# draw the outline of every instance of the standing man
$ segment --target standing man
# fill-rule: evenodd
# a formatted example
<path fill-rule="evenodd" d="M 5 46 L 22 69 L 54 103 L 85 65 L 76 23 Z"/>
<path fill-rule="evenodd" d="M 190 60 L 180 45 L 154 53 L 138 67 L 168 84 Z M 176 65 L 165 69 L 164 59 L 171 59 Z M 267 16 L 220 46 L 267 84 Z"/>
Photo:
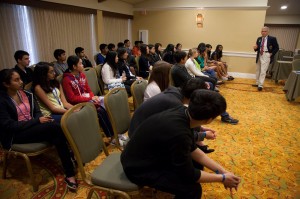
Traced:
<path fill-rule="evenodd" d="M 32 82 L 33 72 L 34 71 L 29 68 L 28 67 L 30 62 L 29 53 L 25 51 L 21 50 L 19 50 L 15 52 L 14 57 L 17 63 L 15 67 L 15 69 L 19 74 L 20 76 L 24 86 L 29 83 Z"/>
<path fill-rule="evenodd" d="M 262 37 L 258 37 L 256 44 L 253 48 L 257 52 L 256 61 L 257 66 L 256 71 L 256 83 L 251 86 L 258 87 L 258 91 L 262 91 L 265 78 L 266 74 L 266 72 L 270 63 L 272 63 L 275 54 L 278 52 L 279 48 L 276 37 L 269 36 L 269 28 L 267 27 L 263 27 L 261 31 L 261 33 Z"/>

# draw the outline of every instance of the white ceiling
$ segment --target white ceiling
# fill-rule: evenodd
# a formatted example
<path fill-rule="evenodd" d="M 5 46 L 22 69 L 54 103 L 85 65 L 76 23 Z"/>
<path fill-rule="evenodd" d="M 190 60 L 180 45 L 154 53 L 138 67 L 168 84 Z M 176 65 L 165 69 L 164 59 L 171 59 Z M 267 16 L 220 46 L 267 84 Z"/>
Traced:
<path fill-rule="evenodd" d="M 270 6 L 267 10 L 267 15 L 300 15 L 300 0 L 268 0 L 268 6 Z M 120 0 L 122 1 L 133 5 L 134 8 L 136 4 L 142 4 L 146 2 L 148 3 L 152 1 L 153 0 Z M 287 5 L 289 7 L 285 10 L 280 10 L 280 7 L 283 5 Z M 221 0 L 219 1 L 223 1 L 225 0 Z M 179 0 L 182 1 L 184 0 Z"/>

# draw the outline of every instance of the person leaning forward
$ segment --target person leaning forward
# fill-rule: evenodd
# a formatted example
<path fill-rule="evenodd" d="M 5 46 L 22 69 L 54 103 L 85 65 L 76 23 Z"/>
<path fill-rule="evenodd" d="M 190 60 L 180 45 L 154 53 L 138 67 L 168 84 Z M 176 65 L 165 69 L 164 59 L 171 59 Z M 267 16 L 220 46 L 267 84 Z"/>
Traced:
<path fill-rule="evenodd" d="M 192 128 L 198 127 L 211 122 L 226 109 L 226 100 L 219 94 L 212 91 L 198 89 L 192 93 L 188 107 L 180 105 L 174 108 L 155 114 L 144 120 L 142 124 L 137 127 L 121 156 L 121 162 L 127 177 L 134 183 L 141 186 L 148 186 L 166 192 L 174 194 L 176 199 L 197 199 L 201 198 L 202 192 L 201 183 L 210 182 L 222 182 L 226 188 L 237 189 L 241 179 L 227 170 L 204 154 L 195 144 Z M 214 174 L 199 170 L 194 168 L 193 164 L 193 160 L 213 171 L 220 173 Z"/>

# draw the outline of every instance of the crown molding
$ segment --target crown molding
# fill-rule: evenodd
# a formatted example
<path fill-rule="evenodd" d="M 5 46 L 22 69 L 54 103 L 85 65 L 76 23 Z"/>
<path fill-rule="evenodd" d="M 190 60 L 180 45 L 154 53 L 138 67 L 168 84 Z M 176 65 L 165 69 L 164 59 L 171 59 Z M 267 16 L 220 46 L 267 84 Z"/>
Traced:
<path fill-rule="evenodd" d="M 145 11 L 145 10 L 149 11 L 153 11 L 170 10 L 266 10 L 270 7 L 268 6 L 228 6 L 212 7 L 206 6 L 208 7 L 192 7 L 189 6 L 185 7 L 149 7 L 145 8 L 141 7 L 136 7 L 132 9 L 135 11 Z"/>

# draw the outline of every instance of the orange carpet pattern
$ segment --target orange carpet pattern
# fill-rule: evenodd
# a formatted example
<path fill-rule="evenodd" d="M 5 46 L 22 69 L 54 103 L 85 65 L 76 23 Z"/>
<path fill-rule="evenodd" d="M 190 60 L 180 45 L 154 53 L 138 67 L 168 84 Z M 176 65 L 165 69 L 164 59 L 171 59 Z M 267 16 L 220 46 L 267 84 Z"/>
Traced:
<path fill-rule="evenodd" d="M 282 90 L 283 86 L 267 80 L 263 91 L 259 92 L 251 85 L 255 81 L 248 79 L 236 79 L 220 86 L 221 94 L 225 96 L 228 104 L 228 111 L 231 116 L 240 120 L 239 125 L 233 125 L 222 123 L 219 117 L 212 123 L 208 126 L 218 131 L 217 140 L 204 142 L 211 148 L 215 149 L 214 153 L 209 154 L 210 157 L 224 166 L 227 170 L 231 171 L 243 179 L 238 190 L 232 197 L 236 199 L 252 199 L 256 198 L 277 199 L 295 199 L 300 198 L 300 102 L 288 102 Z M 68 199 L 75 198 L 77 199 L 86 198 L 89 188 L 90 187 L 81 181 L 79 175 L 80 189 L 75 193 L 69 192 L 63 182 L 63 173 L 55 152 L 32 159 L 34 163 L 33 167 L 36 178 L 40 185 L 38 192 L 34 193 L 28 179 L 27 171 L 22 160 L 15 160 L 9 170 L 9 178 L 4 180 L 0 178 L 0 198 L 9 198 L 13 199 L 20 198 L 64 198 Z M 227 199 L 231 198 L 229 190 L 226 190 L 221 183 L 211 183 L 207 184 L 202 184 L 203 192 L 202 198 L 207 199 Z M 99 164 L 105 158 L 102 154 L 96 161 L 86 167 L 87 171 L 92 171 L 95 166 Z M 158 192 L 155 198 L 168 199 L 174 198 L 169 193 Z M 143 196 L 146 199 L 151 198 L 151 194 L 150 190 L 145 190 Z M 93 198 L 106 198 L 104 193 L 93 194 Z M 0 176 L 2 173 L 2 161 L 0 161 Z M 130 103 L 132 106 L 132 98 L 129 98 Z"/>

